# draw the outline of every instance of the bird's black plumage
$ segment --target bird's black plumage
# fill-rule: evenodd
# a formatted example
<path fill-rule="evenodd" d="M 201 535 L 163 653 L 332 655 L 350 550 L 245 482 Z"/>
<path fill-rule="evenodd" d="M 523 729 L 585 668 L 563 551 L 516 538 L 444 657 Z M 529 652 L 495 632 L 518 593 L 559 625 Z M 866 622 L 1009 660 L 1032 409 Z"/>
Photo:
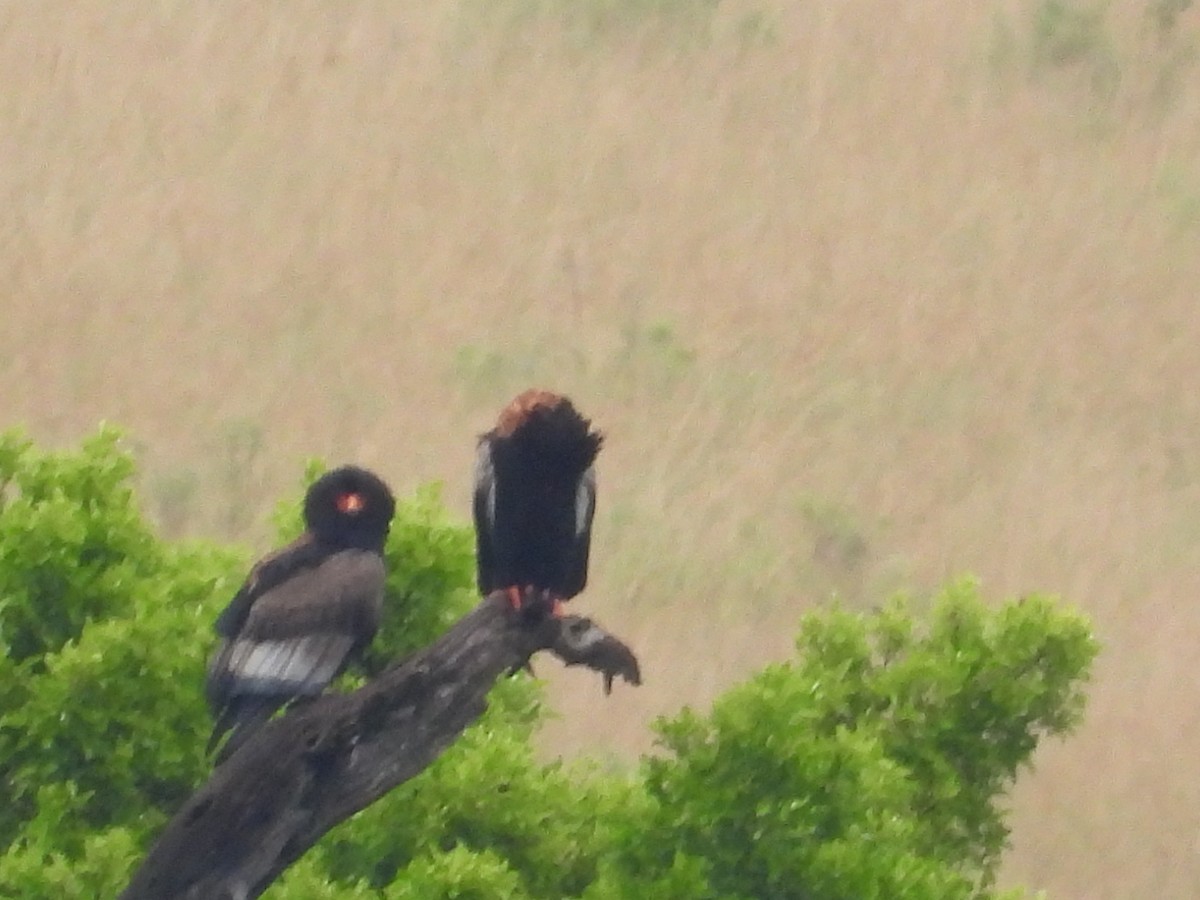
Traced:
<path fill-rule="evenodd" d="M 380 622 L 385 575 L 382 552 L 396 504 L 387 485 L 373 473 L 351 465 L 326 472 L 307 490 L 304 506 L 305 531 L 297 540 L 260 561 L 214 625 L 221 640 L 209 663 L 206 686 L 209 703 L 216 720 L 208 748 L 211 752 L 227 731 L 233 730 L 216 759 L 221 762 L 278 709 L 293 700 L 318 695 L 372 640 Z"/>
<path fill-rule="evenodd" d="M 555 600 L 567 600 L 582 591 L 586 585 L 592 521 L 595 508 L 596 486 L 593 464 L 603 440 L 566 397 L 546 391 L 529 390 L 516 397 L 502 413 L 495 427 L 478 440 L 473 509 L 476 531 L 478 587 L 483 594 L 508 589 L 545 591 Z"/>

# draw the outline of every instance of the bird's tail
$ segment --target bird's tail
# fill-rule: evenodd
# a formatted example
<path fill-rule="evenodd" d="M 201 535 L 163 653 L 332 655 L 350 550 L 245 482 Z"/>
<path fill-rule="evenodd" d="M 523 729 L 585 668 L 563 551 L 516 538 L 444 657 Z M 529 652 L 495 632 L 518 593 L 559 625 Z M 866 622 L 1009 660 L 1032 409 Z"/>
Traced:
<path fill-rule="evenodd" d="M 218 716 L 206 748 L 206 753 L 211 754 L 220 745 L 214 758 L 214 766 L 218 766 L 226 760 L 282 706 L 285 700 L 280 698 L 243 696 L 232 700 Z M 229 737 L 221 744 L 221 738 L 229 731 Z"/>

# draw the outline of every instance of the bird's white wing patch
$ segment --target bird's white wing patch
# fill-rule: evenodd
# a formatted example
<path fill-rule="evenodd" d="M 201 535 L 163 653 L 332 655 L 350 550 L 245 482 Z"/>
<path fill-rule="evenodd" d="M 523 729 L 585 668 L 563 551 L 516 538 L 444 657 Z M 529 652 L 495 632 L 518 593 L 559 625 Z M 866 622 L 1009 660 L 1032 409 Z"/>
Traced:
<path fill-rule="evenodd" d="M 596 483 L 594 468 L 590 466 L 583 474 L 577 491 L 575 504 L 576 524 L 576 536 L 582 535 L 590 524 L 594 510 Z"/>
<path fill-rule="evenodd" d="M 238 684 L 239 693 L 289 693 L 297 695 L 319 693 L 336 676 L 354 641 L 349 635 L 326 634 L 265 641 L 237 640 L 229 654 L 228 671 Z"/>
<path fill-rule="evenodd" d="M 485 505 L 487 521 L 490 528 L 495 528 L 496 489 L 494 467 L 492 462 L 490 449 L 486 441 L 481 441 L 477 450 L 475 473 L 474 477 L 476 490 L 485 490 Z"/>

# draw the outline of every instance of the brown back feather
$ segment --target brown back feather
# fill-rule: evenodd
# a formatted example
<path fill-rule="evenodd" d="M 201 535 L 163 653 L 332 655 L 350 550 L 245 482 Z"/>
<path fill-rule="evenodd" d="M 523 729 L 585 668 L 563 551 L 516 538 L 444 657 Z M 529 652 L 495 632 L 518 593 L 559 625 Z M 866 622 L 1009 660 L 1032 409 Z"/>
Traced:
<path fill-rule="evenodd" d="M 301 572 L 263 593 L 254 604 L 238 637 L 258 640 L 268 640 L 322 632 L 338 632 L 368 641 L 379 624 L 385 575 L 382 559 L 375 553 L 357 550 L 345 550 L 333 554 L 319 565 Z"/>
<path fill-rule="evenodd" d="M 526 422 L 534 410 L 539 408 L 554 409 L 565 400 L 563 396 L 547 390 L 534 388 L 526 390 L 513 399 L 500 414 L 494 432 L 497 437 L 509 437 Z"/>

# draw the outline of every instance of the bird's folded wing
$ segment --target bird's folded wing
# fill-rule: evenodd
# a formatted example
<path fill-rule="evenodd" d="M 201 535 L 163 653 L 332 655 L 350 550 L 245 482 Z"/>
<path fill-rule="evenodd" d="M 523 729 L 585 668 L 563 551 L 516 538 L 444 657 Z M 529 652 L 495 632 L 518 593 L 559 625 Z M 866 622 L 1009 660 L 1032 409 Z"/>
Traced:
<path fill-rule="evenodd" d="M 209 695 L 216 707 L 233 694 L 300 696 L 319 693 L 342 669 L 351 653 L 369 643 L 379 626 L 385 577 L 384 564 L 377 553 L 347 549 L 330 555 L 320 565 L 301 571 L 262 594 L 254 602 L 239 633 L 223 642 L 209 670 Z"/>
<path fill-rule="evenodd" d="M 253 568 L 236 595 L 218 617 L 214 626 L 216 632 L 223 637 L 232 637 L 241 629 L 254 603 L 266 592 L 306 569 L 316 567 L 331 554 L 313 540 L 312 535 L 306 532 L 294 541 L 260 560 Z"/>
<path fill-rule="evenodd" d="M 369 640 L 378 626 L 385 580 L 385 568 L 380 555 L 367 551 L 347 549 L 332 554 L 317 566 L 303 570 L 269 590 L 256 600 L 239 635 L 242 638 L 264 640 L 331 632 L 348 633 Z"/>

